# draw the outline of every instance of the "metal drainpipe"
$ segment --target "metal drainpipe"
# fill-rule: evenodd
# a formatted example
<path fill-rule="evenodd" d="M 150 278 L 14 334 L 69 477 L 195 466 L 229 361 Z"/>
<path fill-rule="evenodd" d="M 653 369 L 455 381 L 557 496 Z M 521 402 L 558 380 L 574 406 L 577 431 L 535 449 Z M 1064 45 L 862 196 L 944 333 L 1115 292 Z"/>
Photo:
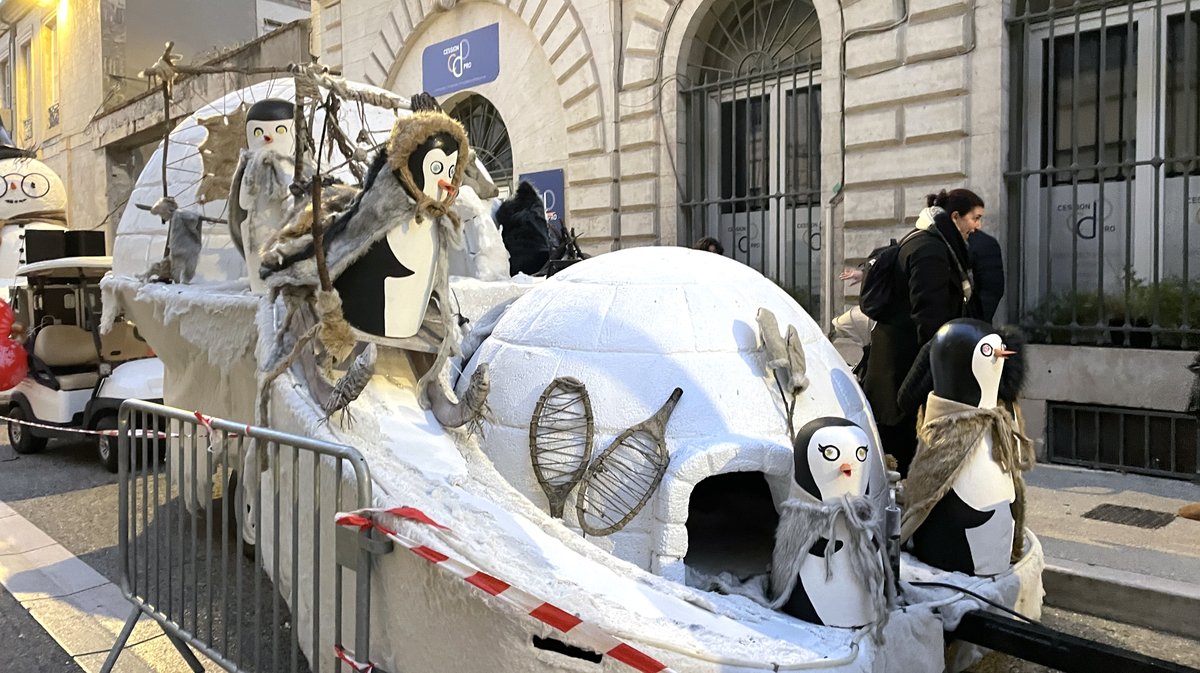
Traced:
<path fill-rule="evenodd" d="M 610 226 L 610 234 L 613 240 L 612 250 L 621 250 L 621 154 L 620 109 L 621 72 L 623 37 L 623 15 L 622 0 L 612 0 L 613 40 L 613 71 L 612 75 L 613 89 L 613 150 L 610 161 L 613 177 L 611 195 L 613 205 Z"/>
<path fill-rule="evenodd" d="M 6 103 L 11 103 L 12 123 L 13 127 L 10 131 L 14 138 L 14 144 L 17 136 L 16 121 L 16 85 L 15 78 L 16 72 L 15 67 L 17 55 L 16 52 L 16 24 L 12 23 L 0 18 L 0 23 L 3 23 L 7 30 L 9 37 L 9 42 L 7 74 L 8 87 L 12 93 L 11 100 L 5 100 Z"/>

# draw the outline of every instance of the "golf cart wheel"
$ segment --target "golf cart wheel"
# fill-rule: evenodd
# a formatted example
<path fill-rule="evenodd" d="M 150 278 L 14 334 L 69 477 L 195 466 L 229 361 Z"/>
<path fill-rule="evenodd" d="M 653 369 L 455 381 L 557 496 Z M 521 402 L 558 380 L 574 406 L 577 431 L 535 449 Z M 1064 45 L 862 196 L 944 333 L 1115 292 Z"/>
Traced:
<path fill-rule="evenodd" d="M 115 473 L 119 471 L 119 457 L 118 438 L 114 435 L 96 435 L 98 461 L 110 472 Z M 117 417 L 109 415 L 101 418 L 96 421 L 94 429 L 98 431 L 106 431 L 117 430 Z"/>
<path fill-rule="evenodd" d="M 33 435 L 31 428 L 16 422 L 9 421 L 8 427 L 9 440 L 11 445 L 18 454 L 33 454 L 41 451 L 46 447 L 47 439 Z M 8 416 L 14 421 L 29 421 L 29 415 L 19 406 L 15 406 L 10 409 Z"/>
<path fill-rule="evenodd" d="M 227 512 L 228 518 L 226 523 L 233 534 L 242 538 L 242 553 L 244 558 L 253 561 L 255 557 L 255 544 L 247 539 L 243 526 L 253 514 L 244 499 L 245 495 L 240 488 L 239 471 L 231 470 L 229 474 L 227 485 L 223 497 L 231 499 Z M 252 526 L 252 523 L 246 524 Z"/>

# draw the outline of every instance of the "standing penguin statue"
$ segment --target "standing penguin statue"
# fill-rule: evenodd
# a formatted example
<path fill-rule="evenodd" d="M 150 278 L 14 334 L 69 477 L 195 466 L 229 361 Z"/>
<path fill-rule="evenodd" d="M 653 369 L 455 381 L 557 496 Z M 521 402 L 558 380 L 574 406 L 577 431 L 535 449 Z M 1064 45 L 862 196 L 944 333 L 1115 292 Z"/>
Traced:
<path fill-rule="evenodd" d="M 838 627 L 883 626 L 894 591 L 893 584 L 875 536 L 878 526 L 873 502 L 867 497 L 870 444 L 865 430 L 844 418 L 824 417 L 810 421 L 798 431 L 794 444 L 794 478 L 789 499 L 782 503 L 769 582 L 770 606 L 812 623 Z"/>
<path fill-rule="evenodd" d="M 292 199 L 290 187 L 295 175 L 295 152 L 294 103 L 285 100 L 269 98 L 255 102 L 247 112 L 245 131 L 247 146 L 241 155 L 232 180 L 229 196 L 229 222 L 231 238 L 245 259 L 251 288 L 259 293 L 267 288 L 260 276 L 260 250 L 283 224 Z M 306 169 L 306 175 L 313 171 Z"/>
<path fill-rule="evenodd" d="M 901 404 L 931 387 L 918 420 L 919 446 L 905 486 L 907 505 L 901 528 L 902 543 L 911 542 L 911 552 L 921 561 L 945 570 L 981 576 L 995 575 L 1005 571 L 1023 552 L 1024 484 L 1021 474 L 1034 464 L 1032 442 L 1022 433 L 1017 415 L 1001 404 L 1015 402 L 1024 376 L 1014 338 L 1004 336 L 988 323 L 971 319 L 956 319 L 943 326 L 922 352 L 901 389 Z"/>
<path fill-rule="evenodd" d="M 329 296 L 328 306 L 336 307 L 337 318 L 346 324 L 349 341 L 370 341 L 422 354 L 413 369 L 418 376 L 419 401 L 429 408 L 428 385 L 438 379 L 459 339 L 457 322 L 450 313 L 448 277 L 448 249 L 462 247 L 462 222 L 454 207 L 470 155 L 467 136 L 461 124 L 438 110 L 421 110 L 397 120 L 387 143 L 376 155 L 364 179 L 363 186 L 341 207 L 322 213 L 324 255 L 334 291 L 317 295 L 318 306 Z M 264 249 L 260 274 L 272 291 L 301 291 L 318 285 L 310 211 L 307 221 L 302 218 L 285 226 Z M 435 351 L 432 364 L 423 357 Z M 322 307 L 322 322 L 329 311 Z"/>
<path fill-rule="evenodd" d="M 435 217 L 425 217 L 419 207 L 415 215 L 398 221 L 388 229 L 384 238 L 375 242 L 335 280 L 335 286 L 343 298 L 344 313 L 349 323 L 367 334 L 391 338 L 413 337 L 421 327 L 434 284 L 442 234 Z M 414 204 L 442 204 L 453 200 L 457 194 L 469 149 L 465 137 L 450 118 L 438 112 L 416 114 L 409 120 L 399 122 L 387 147 L 386 162 L 381 152 L 372 171 L 388 170 Z M 454 234 L 460 235 L 457 224 Z"/>

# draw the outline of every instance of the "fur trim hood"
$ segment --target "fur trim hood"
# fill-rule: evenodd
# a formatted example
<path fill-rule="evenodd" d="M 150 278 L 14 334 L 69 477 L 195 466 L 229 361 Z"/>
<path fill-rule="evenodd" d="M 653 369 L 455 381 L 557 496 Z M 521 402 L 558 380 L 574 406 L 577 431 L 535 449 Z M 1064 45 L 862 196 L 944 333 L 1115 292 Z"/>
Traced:
<path fill-rule="evenodd" d="M 465 177 L 472 155 L 465 129 L 458 121 L 437 110 L 425 110 L 414 113 L 410 117 L 398 119 L 394 126 L 386 148 L 388 166 L 408 194 L 416 201 L 417 213 L 433 219 L 444 216 L 449 218 L 456 229 L 461 227 L 461 221 L 451 208 Z M 446 133 L 458 143 L 458 148 L 455 174 L 451 180 L 454 190 L 441 201 L 435 201 L 416 187 L 416 182 L 408 163 L 409 158 L 416 149 L 429 138 L 440 133 Z"/>

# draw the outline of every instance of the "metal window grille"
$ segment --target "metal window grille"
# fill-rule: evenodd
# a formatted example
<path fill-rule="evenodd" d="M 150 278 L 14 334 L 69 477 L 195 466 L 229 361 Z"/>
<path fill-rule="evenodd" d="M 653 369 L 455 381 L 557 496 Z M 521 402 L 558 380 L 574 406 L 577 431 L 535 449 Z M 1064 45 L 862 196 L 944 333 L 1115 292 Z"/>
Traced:
<path fill-rule="evenodd" d="M 1164 348 L 1200 348 L 1200 0 L 1128 0 L 1124 2 L 1073 0 L 1019 0 L 1009 26 L 1012 39 L 1011 152 L 1007 177 L 1013 245 L 1008 256 L 1021 267 L 1013 280 L 1019 317 L 1036 342 Z"/>
<path fill-rule="evenodd" d="M 60 122 L 60 111 L 59 104 L 56 103 L 48 107 L 48 127 L 53 128 L 58 126 Z"/>
<path fill-rule="evenodd" d="M 511 193 L 513 186 L 513 170 L 512 147 L 505 123 L 496 109 L 486 98 L 477 94 L 472 94 L 454 106 L 449 115 L 463 124 L 471 143 L 472 147 L 478 154 L 494 183 L 504 194 Z"/>
<path fill-rule="evenodd" d="M 759 270 L 789 292 L 813 315 L 819 314 L 821 240 L 820 175 L 820 29 L 812 3 L 787 0 L 745 0 L 723 4 L 708 12 L 696 36 L 681 92 L 682 104 L 681 135 L 685 142 L 686 170 L 681 207 L 680 238 L 688 244 L 708 235 L 721 241 L 727 255 Z"/>
<path fill-rule="evenodd" d="M 1200 429 L 1195 418 L 1179 413 L 1050 402 L 1047 406 L 1047 422 L 1046 439 L 1051 462 L 1141 473 L 1157 476 L 1200 480 L 1198 465 L 1198 449 Z"/>

